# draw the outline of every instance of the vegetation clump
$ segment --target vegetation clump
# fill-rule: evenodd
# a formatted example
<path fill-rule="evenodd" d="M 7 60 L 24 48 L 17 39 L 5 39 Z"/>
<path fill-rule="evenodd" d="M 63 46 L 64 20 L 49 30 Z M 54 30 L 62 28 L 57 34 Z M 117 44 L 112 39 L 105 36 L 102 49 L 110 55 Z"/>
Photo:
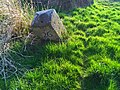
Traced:
<path fill-rule="evenodd" d="M 120 12 L 120 2 L 99 2 L 89 7 L 83 8 L 78 8 L 74 10 L 69 13 L 61 13 L 59 14 L 63 21 L 68 33 L 68 39 L 69 40 L 58 43 L 48 42 L 43 45 L 35 45 L 27 48 L 27 51 L 24 52 L 25 55 L 31 56 L 33 57 L 27 58 L 21 58 L 17 59 L 16 63 L 17 62 L 20 63 L 24 66 L 25 66 L 30 70 L 17 80 L 14 78 L 8 83 L 11 84 L 7 87 L 11 90 L 72 90 L 70 89 L 77 90 L 120 90 L 120 82 L 119 84 L 120 76 L 120 43 L 119 45 L 120 39 L 120 26 L 119 22 L 120 16 L 119 18 Z M 16 43 L 16 48 L 20 48 L 21 43 Z M 1 89 L 5 88 L 0 85 Z M 18 57 L 15 56 L 15 58 L 18 58 Z"/>

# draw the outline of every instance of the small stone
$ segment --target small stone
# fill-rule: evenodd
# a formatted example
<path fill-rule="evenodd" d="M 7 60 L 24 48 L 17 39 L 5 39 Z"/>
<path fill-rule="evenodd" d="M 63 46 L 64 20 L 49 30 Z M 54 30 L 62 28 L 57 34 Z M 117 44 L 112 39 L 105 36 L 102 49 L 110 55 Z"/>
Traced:
<path fill-rule="evenodd" d="M 62 39 L 62 34 L 63 36 L 66 32 L 66 30 L 61 20 L 55 10 L 56 9 L 49 9 L 47 10 L 36 12 L 36 14 L 34 18 L 34 20 L 33 20 L 31 25 L 33 34 L 39 38 L 44 40 L 48 40 L 59 41 Z"/>

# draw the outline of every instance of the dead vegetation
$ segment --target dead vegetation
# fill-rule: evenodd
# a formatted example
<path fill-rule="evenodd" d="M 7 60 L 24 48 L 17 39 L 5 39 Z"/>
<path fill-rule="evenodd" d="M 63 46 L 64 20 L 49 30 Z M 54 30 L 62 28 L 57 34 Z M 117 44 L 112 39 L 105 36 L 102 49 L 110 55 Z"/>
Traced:
<path fill-rule="evenodd" d="M 24 6 L 22 6 L 21 2 L 18 0 L 0 0 L 0 74 L 3 80 L 4 78 L 5 82 L 6 85 L 6 79 L 12 76 L 13 75 L 17 75 L 17 73 L 19 70 L 15 64 L 15 63 L 11 54 L 11 53 L 18 54 L 22 55 L 22 54 L 15 51 L 11 49 L 11 44 L 14 39 L 24 37 L 30 32 L 28 32 L 30 24 L 31 24 L 32 16 L 30 16 L 30 13 L 34 13 L 34 10 L 30 10 L 34 8 L 27 6 L 29 5 L 24 4 Z"/>

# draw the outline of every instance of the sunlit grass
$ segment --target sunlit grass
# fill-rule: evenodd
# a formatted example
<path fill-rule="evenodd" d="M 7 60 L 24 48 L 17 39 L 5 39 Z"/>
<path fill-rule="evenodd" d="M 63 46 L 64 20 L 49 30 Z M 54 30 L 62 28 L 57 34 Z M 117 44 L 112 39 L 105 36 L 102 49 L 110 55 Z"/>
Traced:
<path fill-rule="evenodd" d="M 107 3 L 103 2 L 105 3 L 97 3 L 89 7 L 85 8 L 78 8 L 72 11 L 68 14 L 62 13 L 59 14 L 62 19 L 65 26 L 68 32 L 68 38 L 66 41 L 57 43 L 50 42 L 46 43 L 43 45 L 35 45 L 27 48 L 27 51 L 22 53 L 28 56 L 33 56 L 29 58 L 21 58 L 20 57 L 18 62 L 30 69 L 23 77 L 18 80 L 20 81 L 12 80 L 9 89 L 14 90 L 16 89 L 21 90 L 72 90 L 70 89 L 77 90 L 118 90 L 120 89 L 119 85 L 120 75 L 120 43 L 119 45 L 120 39 L 120 32 L 119 17 L 120 13 L 119 8 L 120 3 L 119 2 L 111 3 Z M 18 42 L 18 47 L 16 43 L 16 48 L 20 47 Z M 19 58 L 18 57 L 15 56 L 15 58 Z"/>

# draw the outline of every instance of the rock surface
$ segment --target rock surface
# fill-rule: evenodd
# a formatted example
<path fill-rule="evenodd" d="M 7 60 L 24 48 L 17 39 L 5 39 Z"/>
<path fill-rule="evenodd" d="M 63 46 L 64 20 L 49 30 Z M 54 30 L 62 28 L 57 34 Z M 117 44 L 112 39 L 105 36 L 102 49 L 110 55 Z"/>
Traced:
<path fill-rule="evenodd" d="M 73 9 L 77 7 L 84 7 L 89 6 L 94 3 L 94 0 L 33 0 L 33 3 L 38 5 L 45 6 L 47 8 L 56 8 L 60 10 L 69 10 Z"/>
<path fill-rule="evenodd" d="M 47 10 L 36 12 L 36 14 L 33 21 L 31 25 L 33 34 L 39 38 L 46 40 L 49 40 L 58 41 L 62 39 L 62 35 L 66 33 L 66 30 L 63 24 L 62 23 L 62 22 L 58 15 L 54 9 L 49 9 Z"/>

